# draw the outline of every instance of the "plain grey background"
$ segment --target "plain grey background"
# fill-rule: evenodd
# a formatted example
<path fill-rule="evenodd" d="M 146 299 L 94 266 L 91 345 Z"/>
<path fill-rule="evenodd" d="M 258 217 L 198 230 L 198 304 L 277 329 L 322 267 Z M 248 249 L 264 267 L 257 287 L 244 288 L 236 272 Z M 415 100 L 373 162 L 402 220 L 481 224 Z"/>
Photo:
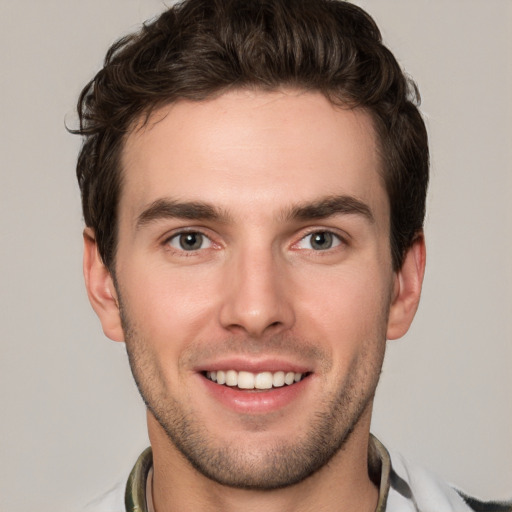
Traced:
<path fill-rule="evenodd" d="M 74 169 L 79 140 L 64 130 L 64 120 L 75 125 L 74 106 L 81 88 L 99 68 L 106 49 L 116 38 L 165 8 L 160 0 L 27 0 L 19 2 L 0 0 L 1 31 L 0 160 L 1 285 L 0 360 L 1 417 L 0 424 L 0 510 L 73 511 L 115 483 L 131 466 L 139 452 L 147 445 L 144 410 L 130 375 L 123 346 L 106 340 L 87 301 L 81 277 L 81 215 Z M 360 0 L 380 24 L 385 39 L 408 72 L 419 82 L 431 140 L 432 174 L 427 225 L 428 262 L 423 298 L 414 326 L 404 339 L 390 343 L 376 404 L 373 431 L 390 449 L 399 451 L 475 495 L 503 498 L 512 496 L 512 37 L 512 3 L 508 0 Z"/>

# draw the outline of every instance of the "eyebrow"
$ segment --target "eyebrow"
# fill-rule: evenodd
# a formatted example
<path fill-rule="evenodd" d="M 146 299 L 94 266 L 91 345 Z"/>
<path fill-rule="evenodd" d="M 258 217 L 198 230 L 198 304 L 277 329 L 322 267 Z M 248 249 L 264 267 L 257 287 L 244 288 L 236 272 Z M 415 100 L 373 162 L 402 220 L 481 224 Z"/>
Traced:
<path fill-rule="evenodd" d="M 292 207 L 289 211 L 285 212 L 284 219 L 287 220 L 291 219 L 306 220 L 322 219 L 330 217 L 334 215 L 341 214 L 358 215 L 363 217 L 371 223 L 375 223 L 375 219 L 371 209 L 366 203 L 352 196 L 340 195 L 335 196 L 331 196 L 309 203 L 300 204 Z"/>
<path fill-rule="evenodd" d="M 177 218 L 191 220 L 205 220 L 225 222 L 230 218 L 227 213 L 208 203 L 197 201 L 186 202 L 165 198 L 161 198 L 152 203 L 137 217 L 136 228 L 139 229 L 150 223 L 163 219 Z M 359 215 L 367 219 L 370 223 L 374 223 L 375 219 L 369 206 L 360 200 L 352 196 L 341 195 L 327 197 L 311 202 L 295 205 L 279 216 L 282 221 L 324 219 L 339 214 Z"/>
<path fill-rule="evenodd" d="M 157 200 L 152 203 L 137 217 L 136 228 L 139 229 L 152 222 L 163 219 L 175 218 L 191 220 L 212 220 L 225 221 L 227 217 L 223 212 L 208 203 L 192 201 L 193 202 L 182 202 L 175 200 L 162 198 Z"/>

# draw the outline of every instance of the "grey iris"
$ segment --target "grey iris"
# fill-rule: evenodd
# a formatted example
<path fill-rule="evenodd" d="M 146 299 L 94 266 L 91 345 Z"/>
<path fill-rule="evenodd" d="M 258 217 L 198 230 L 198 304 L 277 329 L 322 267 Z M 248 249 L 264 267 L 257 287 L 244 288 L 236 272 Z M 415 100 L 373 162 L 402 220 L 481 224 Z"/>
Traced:
<path fill-rule="evenodd" d="M 311 235 L 311 247 L 316 250 L 326 250 L 331 248 L 333 243 L 333 235 L 328 232 L 318 232 Z"/>
<path fill-rule="evenodd" d="M 203 240 L 203 235 L 199 233 L 188 233 L 180 235 L 179 242 L 182 249 L 188 251 L 196 250 L 201 248 Z"/>

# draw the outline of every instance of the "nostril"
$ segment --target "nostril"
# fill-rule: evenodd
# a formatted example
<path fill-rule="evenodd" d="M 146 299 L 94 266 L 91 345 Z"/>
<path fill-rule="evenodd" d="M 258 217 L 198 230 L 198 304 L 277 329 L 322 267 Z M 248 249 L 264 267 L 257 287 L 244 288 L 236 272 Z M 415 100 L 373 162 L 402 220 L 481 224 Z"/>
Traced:
<path fill-rule="evenodd" d="M 283 327 L 283 322 L 279 321 L 274 321 L 276 322 L 269 323 L 262 333 L 263 335 L 268 334 L 274 333 Z"/>

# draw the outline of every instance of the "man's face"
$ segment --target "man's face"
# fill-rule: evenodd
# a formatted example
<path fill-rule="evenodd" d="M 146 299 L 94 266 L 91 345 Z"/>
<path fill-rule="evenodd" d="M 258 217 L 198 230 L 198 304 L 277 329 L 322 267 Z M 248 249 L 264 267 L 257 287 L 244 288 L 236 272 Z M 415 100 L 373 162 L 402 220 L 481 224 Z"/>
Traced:
<path fill-rule="evenodd" d="M 179 102 L 155 113 L 148 124 L 128 136 L 123 155 L 123 183 L 119 211 L 119 241 L 116 259 L 116 278 L 125 338 L 134 376 L 149 409 L 151 441 L 168 443 L 172 450 L 177 448 L 202 474 L 227 485 L 257 488 L 279 487 L 298 482 L 320 468 L 337 453 L 350 434 L 369 429 L 371 404 L 382 363 L 390 310 L 398 277 L 392 272 L 389 237 L 389 206 L 381 178 L 373 128 L 368 114 L 333 107 L 322 95 L 310 93 L 237 91 L 203 102 Z"/>

